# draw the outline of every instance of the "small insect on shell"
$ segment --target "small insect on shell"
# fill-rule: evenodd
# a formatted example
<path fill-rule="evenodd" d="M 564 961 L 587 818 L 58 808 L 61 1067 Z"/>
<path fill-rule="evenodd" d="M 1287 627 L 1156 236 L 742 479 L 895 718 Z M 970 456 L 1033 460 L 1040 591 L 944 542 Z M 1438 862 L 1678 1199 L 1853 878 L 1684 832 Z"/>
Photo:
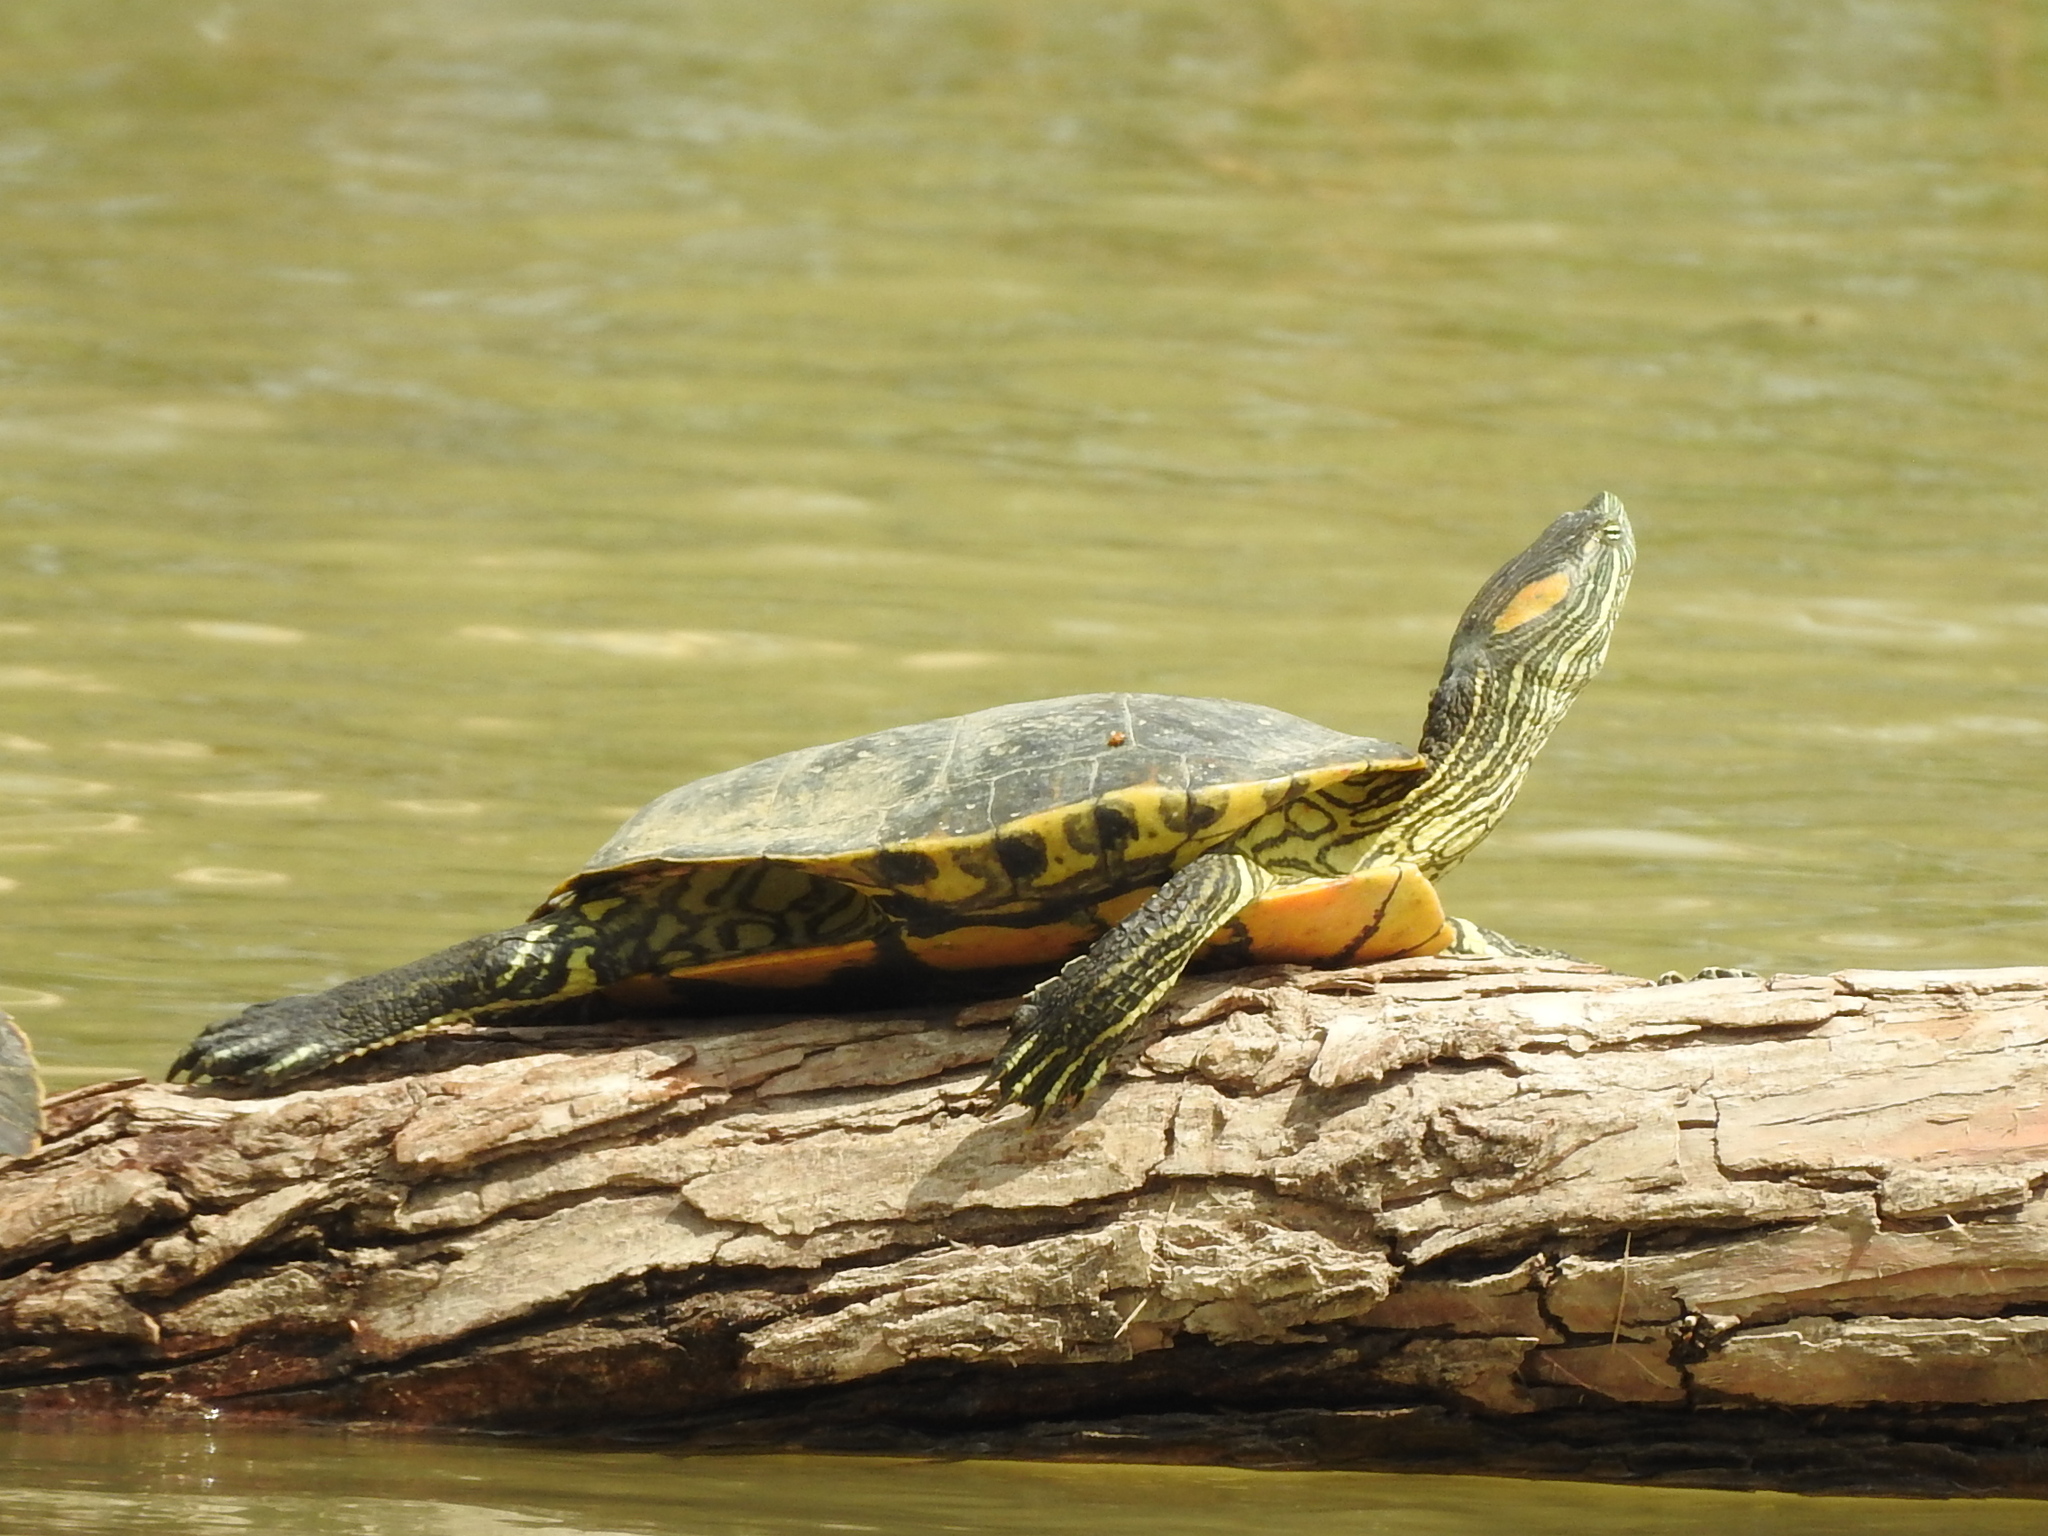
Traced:
<path fill-rule="evenodd" d="M 1120 730 L 1109 733 L 1106 744 L 1110 747 L 1120 747 L 1128 743 L 1129 738 L 1126 732 Z"/>

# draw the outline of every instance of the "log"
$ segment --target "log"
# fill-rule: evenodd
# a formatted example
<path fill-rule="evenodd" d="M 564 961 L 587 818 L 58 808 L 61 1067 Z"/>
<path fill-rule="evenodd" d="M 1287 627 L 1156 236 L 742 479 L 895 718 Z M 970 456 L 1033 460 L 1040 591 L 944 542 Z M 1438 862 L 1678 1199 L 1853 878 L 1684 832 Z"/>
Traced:
<path fill-rule="evenodd" d="M 842 1017 L 514 1029 L 465 1026 L 413 1040 L 273 1095 L 125 1080 L 49 1099 L 43 1147 L 0 1166 L 0 1405 L 18 1410 L 290 1417 L 453 1428 L 655 1436 L 687 1446 L 910 1450 L 1472 1470 L 1776 1487 L 2048 1492 L 2048 968 L 1730 979 L 1661 986 L 1568 962 L 1407 960 L 1339 972 L 1278 967 L 1183 981 L 1159 1011 L 1157 1033 L 1081 1111 L 1039 1121 L 991 1106 L 981 1081 L 1014 1003 Z"/>

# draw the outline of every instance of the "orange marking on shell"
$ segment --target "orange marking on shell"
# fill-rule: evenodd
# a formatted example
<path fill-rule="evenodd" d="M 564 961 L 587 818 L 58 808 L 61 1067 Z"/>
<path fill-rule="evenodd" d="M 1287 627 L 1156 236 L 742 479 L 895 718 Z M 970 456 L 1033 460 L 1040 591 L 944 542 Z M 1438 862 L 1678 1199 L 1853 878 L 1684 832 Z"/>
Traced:
<path fill-rule="evenodd" d="M 1559 572 L 1530 583 L 1517 592 L 1493 625 L 1493 632 L 1500 633 L 1510 631 L 1538 617 L 1556 606 L 1569 593 L 1570 581 L 1569 575 Z"/>
<path fill-rule="evenodd" d="M 1092 906 L 1090 912 L 1103 931 L 1119 923 L 1156 893 L 1157 887 L 1146 887 L 1106 899 Z"/>
<path fill-rule="evenodd" d="M 1304 881 L 1276 888 L 1245 909 L 1213 944 L 1240 935 L 1249 938 L 1252 958 L 1260 961 L 1331 966 L 1432 952 L 1450 940 L 1444 914 L 1433 885 L 1411 866 L 1395 865 L 1361 870 L 1350 876 Z"/>
<path fill-rule="evenodd" d="M 1415 957 L 1435 955 L 1451 945 L 1457 939 L 1457 933 L 1447 919 L 1436 934 L 1405 952 L 1407 957 Z"/>
<path fill-rule="evenodd" d="M 680 979 L 714 981 L 730 985 L 778 988 L 799 988 L 825 984 L 843 971 L 868 968 L 877 962 L 880 952 L 874 942 L 864 942 L 734 957 L 678 969 L 670 974 Z M 616 995 L 618 988 L 606 989 Z"/>
<path fill-rule="evenodd" d="M 1251 958 L 1264 962 L 1341 965 L 1436 952 L 1454 937 L 1433 886 L 1413 867 L 1395 865 L 1362 870 L 1350 876 L 1299 882 L 1273 890 L 1247 908 L 1204 946 L 1204 951 L 1249 940 Z M 906 948 L 919 963 L 939 971 L 962 971 L 1059 964 L 1077 955 L 1154 893 L 1146 889 L 1121 894 L 1064 920 L 1029 928 L 973 924 L 926 937 L 906 937 Z M 671 972 L 677 979 L 773 990 L 814 987 L 880 963 L 882 952 L 874 942 L 863 942 L 731 957 Z M 623 1003 L 656 1006 L 670 1000 L 661 977 L 641 977 L 604 989 Z"/>
<path fill-rule="evenodd" d="M 927 937 L 909 937 L 906 942 L 911 955 L 923 965 L 942 971 L 967 971 L 1060 963 L 1082 952 L 1102 932 L 1096 926 L 1073 922 L 1061 922 L 1034 928 L 1016 928 L 996 926 L 965 926 Z"/>

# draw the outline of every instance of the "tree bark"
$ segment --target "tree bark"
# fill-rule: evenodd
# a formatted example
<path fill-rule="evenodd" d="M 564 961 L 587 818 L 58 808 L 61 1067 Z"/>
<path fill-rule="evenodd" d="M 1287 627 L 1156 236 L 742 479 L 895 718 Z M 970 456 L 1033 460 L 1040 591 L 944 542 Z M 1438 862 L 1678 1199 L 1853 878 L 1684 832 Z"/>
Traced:
<path fill-rule="evenodd" d="M 545 1432 L 632 1432 L 698 1445 L 907 1449 L 1479 1470 L 1773 1486 L 2048 1492 L 2048 968 L 1705 981 L 1661 987 L 1563 962 L 1402 961 L 1340 972 L 1278 968 L 1185 981 L 1160 1010 L 1161 1033 L 1078 1113 L 1039 1121 L 989 1110 L 981 1079 L 1013 1004 L 844 1018 L 441 1032 L 272 1097 L 128 1080 L 52 1098 L 45 1146 L 0 1172 L 0 1406 L 40 1410 L 199 1411 Z"/>

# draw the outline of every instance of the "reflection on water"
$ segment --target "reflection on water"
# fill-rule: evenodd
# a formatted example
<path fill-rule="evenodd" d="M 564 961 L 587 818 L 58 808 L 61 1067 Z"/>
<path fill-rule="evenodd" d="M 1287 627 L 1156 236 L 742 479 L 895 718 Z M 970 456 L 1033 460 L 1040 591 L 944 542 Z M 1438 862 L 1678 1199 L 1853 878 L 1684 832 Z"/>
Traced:
<path fill-rule="evenodd" d="M 2042 210 L 2046 20 L 2023 2 L 1364 0 L 789 0 L 772 7 L 636 0 L 10 1 L 0 36 L 0 998 L 37 1032 L 54 1086 L 161 1065 L 195 1028 L 254 998 L 316 988 L 518 918 L 635 806 L 678 781 L 800 745 L 1015 699 L 1117 687 L 1253 698 L 1351 730 L 1412 739 L 1451 621 L 1479 579 L 1553 514 L 1610 488 L 1630 503 L 1643 555 L 1612 665 L 1545 756 L 1509 826 L 1450 883 L 1455 906 L 1490 925 L 1630 968 L 2038 961 L 2048 943 L 2039 749 L 2048 732 L 2048 434 L 2041 431 L 2048 277 Z"/>
<path fill-rule="evenodd" d="M 1508 1500 L 1517 1536 L 1915 1536 L 2034 1536 L 2041 1508 L 2022 1501 L 1889 1502 L 1767 1494 L 1658 1490 L 1427 1475 L 1309 1474 L 1202 1468 L 915 1461 L 828 1457 L 677 1457 L 654 1451 L 540 1447 L 316 1431 L 70 1431 L 46 1427 L 0 1436 L 0 1527 L 51 1536 L 117 1536 L 256 1531 L 268 1536 L 725 1536 L 809 1536 L 831 1532 L 997 1536 L 1244 1536 L 1452 1536 L 1499 1531 Z"/>

